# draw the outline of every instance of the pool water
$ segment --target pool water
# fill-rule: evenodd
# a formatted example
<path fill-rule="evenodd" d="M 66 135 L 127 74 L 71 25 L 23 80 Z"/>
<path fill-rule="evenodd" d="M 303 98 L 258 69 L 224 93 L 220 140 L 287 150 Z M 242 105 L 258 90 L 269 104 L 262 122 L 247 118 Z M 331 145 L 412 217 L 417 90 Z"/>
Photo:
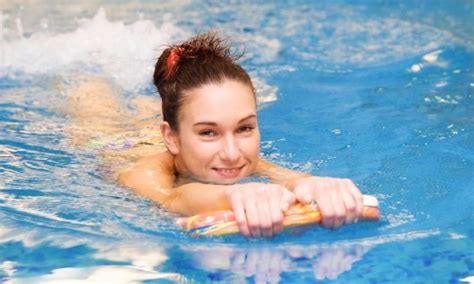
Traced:
<path fill-rule="evenodd" d="M 88 1 L 84 3 L 63 1 L 38 6 L 35 1 L 7 1 L 0 13 L 0 282 L 13 283 L 137 283 L 211 282 L 306 283 L 321 281 L 344 283 L 474 283 L 474 38 L 474 4 L 470 1 L 398 1 L 333 1 L 246 2 L 179 1 L 157 4 L 150 1 Z M 256 83 L 259 101 L 259 119 L 262 136 L 262 153 L 265 158 L 283 166 L 323 176 L 350 177 L 364 193 L 374 195 L 379 199 L 382 215 L 380 222 L 355 224 L 332 231 L 313 226 L 284 232 L 272 239 L 247 239 L 240 236 L 193 238 L 174 225 L 174 216 L 162 210 L 150 201 L 103 179 L 98 169 L 100 161 L 95 152 L 71 147 L 64 134 L 69 119 L 59 111 L 75 75 L 84 73 L 103 75 L 123 91 L 121 99 L 128 102 L 138 95 L 156 96 L 150 80 L 154 62 L 163 45 L 215 27 L 245 46 L 247 52 L 241 62 Z"/>

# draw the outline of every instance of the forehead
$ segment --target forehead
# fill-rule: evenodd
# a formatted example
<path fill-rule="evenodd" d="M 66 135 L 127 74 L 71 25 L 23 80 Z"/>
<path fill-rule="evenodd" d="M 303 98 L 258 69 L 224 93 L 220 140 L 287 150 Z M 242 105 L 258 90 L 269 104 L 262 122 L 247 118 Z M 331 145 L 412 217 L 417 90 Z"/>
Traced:
<path fill-rule="evenodd" d="M 234 119 L 239 120 L 243 117 L 256 113 L 256 103 L 254 93 L 250 86 L 240 82 L 231 80 L 226 80 L 220 83 L 216 83 L 206 84 L 200 87 L 185 92 L 185 99 L 179 116 L 180 122 L 194 123 L 202 121 L 218 122 L 229 122 Z"/>

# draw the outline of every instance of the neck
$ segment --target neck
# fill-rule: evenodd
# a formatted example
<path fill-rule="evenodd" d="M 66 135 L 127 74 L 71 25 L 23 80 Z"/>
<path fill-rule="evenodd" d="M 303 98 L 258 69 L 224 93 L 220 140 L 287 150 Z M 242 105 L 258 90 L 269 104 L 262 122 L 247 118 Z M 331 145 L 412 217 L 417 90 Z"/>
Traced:
<path fill-rule="evenodd" d="M 175 156 L 174 163 L 175 170 L 178 176 L 182 176 L 185 177 L 189 176 L 188 171 L 185 166 L 182 160 L 179 156 Z"/>

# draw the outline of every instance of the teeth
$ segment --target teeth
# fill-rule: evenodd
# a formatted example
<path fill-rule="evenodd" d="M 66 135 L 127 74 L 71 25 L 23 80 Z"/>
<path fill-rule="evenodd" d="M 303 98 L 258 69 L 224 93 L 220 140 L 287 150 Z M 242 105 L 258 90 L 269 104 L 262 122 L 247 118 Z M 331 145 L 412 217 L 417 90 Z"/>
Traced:
<path fill-rule="evenodd" d="M 239 169 L 217 169 L 220 171 L 226 173 L 231 173 L 236 171 Z"/>
<path fill-rule="evenodd" d="M 231 174 L 236 172 L 240 170 L 240 168 L 225 169 L 223 168 L 216 168 L 216 170 L 222 173 L 224 173 Z"/>

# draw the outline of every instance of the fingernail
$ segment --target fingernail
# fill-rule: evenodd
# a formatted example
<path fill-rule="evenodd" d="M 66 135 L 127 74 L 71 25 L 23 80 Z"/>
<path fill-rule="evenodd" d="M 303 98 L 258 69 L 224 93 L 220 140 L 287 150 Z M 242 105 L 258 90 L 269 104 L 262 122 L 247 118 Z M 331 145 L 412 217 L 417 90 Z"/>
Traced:
<path fill-rule="evenodd" d="M 310 203 L 312 200 L 312 196 L 308 194 L 309 195 L 306 195 L 304 196 L 304 200 L 306 203 Z"/>

